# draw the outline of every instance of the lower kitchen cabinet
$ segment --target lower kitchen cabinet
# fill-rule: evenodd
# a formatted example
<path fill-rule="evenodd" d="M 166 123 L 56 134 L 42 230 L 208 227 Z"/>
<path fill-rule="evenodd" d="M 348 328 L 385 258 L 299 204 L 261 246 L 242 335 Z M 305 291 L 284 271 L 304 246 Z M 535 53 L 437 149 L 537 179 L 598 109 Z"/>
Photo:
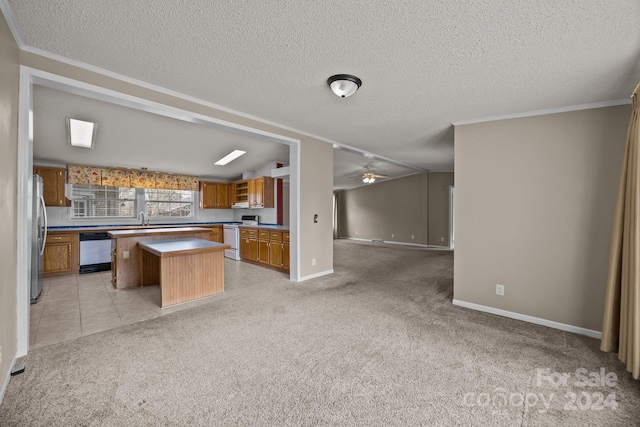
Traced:
<path fill-rule="evenodd" d="M 214 242 L 223 243 L 223 233 L 222 226 L 212 226 L 211 229 L 210 233 L 209 240 Z"/>
<path fill-rule="evenodd" d="M 283 262 L 282 260 L 283 268 L 284 270 L 289 271 L 290 269 L 290 255 L 289 232 L 283 232 Z"/>
<path fill-rule="evenodd" d="M 276 231 L 265 228 L 248 228 L 240 227 L 240 256 L 242 260 L 260 264 L 282 270 L 289 271 L 289 232 Z"/>
<path fill-rule="evenodd" d="M 43 277 L 49 277 L 53 276 L 78 273 L 79 266 L 79 246 L 77 233 L 48 233 L 43 256 Z"/>

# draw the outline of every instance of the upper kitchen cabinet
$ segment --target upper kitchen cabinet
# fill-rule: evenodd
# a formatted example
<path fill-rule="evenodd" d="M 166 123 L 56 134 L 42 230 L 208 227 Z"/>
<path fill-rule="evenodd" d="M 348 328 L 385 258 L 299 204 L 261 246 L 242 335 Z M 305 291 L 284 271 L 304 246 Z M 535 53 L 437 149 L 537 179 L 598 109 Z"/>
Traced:
<path fill-rule="evenodd" d="M 43 191 L 44 201 L 46 206 L 60 206 L 58 207 L 70 206 L 70 201 L 65 198 L 65 179 L 66 169 L 62 168 L 35 166 L 33 167 L 34 174 L 41 176 L 43 180 Z"/>
<path fill-rule="evenodd" d="M 249 204 L 250 208 L 274 208 L 274 178 L 265 176 L 253 179 L 253 188 L 250 187 L 249 196 Z"/>
<path fill-rule="evenodd" d="M 230 189 L 230 185 L 225 183 L 206 182 L 202 181 L 200 183 L 200 209 L 227 209 L 231 207 L 230 194 L 229 196 Z"/>
<path fill-rule="evenodd" d="M 259 177 L 248 180 L 248 194 L 249 208 L 274 208 L 274 179 L 270 177 Z"/>
<path fill-rule="evenodd" d="M 253 178 L 235 182 L 231 185 L 232 203 L 237 205 L 233 207 L 261 208 L 274 208 L 274 180 L 272 177 L 264 176 L 263 177 Z M 243 204 L 245 206 L 239 206 Z"/>

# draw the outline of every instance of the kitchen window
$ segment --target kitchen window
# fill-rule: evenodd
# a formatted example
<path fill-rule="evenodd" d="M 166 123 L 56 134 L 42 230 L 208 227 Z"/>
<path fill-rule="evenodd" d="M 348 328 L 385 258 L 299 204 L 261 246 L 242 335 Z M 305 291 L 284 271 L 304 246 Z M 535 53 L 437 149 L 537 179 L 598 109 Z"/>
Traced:
<path fill-rule="evenodd" d="M 111 187 L 91 185 L 83 185 L 75 184 L 71 186 L 71 214 L 72 218 L 103 218 L 107 217 L 130 218 L 135 218 L 135 189 L 122 187 Z"/>
<path fill-rule="evenodd" d="M 193 191 L 177 190 L 145 189 L 144 191 L 145 215 L 150 218 L 165 217 L 194 217 L 194 202 Z"/>

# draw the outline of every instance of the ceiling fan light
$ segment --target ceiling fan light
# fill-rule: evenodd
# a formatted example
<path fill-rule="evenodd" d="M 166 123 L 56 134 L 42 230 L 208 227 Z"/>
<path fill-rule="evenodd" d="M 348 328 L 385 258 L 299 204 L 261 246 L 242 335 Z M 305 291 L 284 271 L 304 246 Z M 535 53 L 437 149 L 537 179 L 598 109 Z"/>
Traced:
<path fill-rule="evenodd" d="M 359 88 L 362 84 L 362 81 L 357 77 L 352 75 L 342 74 L 331 76 L 327 81 L 332 91 L 338 96 L 343 98 L 348 97 L 354 94 Z"/>

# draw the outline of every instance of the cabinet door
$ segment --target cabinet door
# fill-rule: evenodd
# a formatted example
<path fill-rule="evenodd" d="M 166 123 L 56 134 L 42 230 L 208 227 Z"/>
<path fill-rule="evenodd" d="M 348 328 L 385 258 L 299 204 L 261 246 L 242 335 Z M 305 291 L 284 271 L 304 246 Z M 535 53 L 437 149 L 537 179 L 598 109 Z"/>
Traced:
<path fill-rule="evenodd" d="M 290 237 L 290 233 L 288 232 L 284 232 L 283 235 L 283 256 L 282 265 L 283 269 L 288 270 L 286 271 L 290 270 L 290 249 L 289 245 Z"/>
<path fill-rule="evenodd" d="M 240 247 L 239 249 L 240 251 L 240 257 L 244 259 L 250 259 L 250 250 L 249 239 L 247 238 L 241 238 L 239 243 Z"/>
<path fill-rule="evenodd" d="M 71 271 L 72 267 L 71 257 L 72 251 L 72 243 L 63 243 L 61 244 L 51 244 L 45 246 L 43 257 L 43 273 L 54 273 Z"/>
<path fill-rule="evenodd" d="M 269 247 L 270 243 L 267 241 L 262 240 L 258 241 L 258 261 L 265 264 L 269 264 Z"/>
<path fill-rule="evenodd" d="M 217 227 L 211 229 L 210 233 L 209 240 L 215 242 L 222 243 L 223 237 L 221 228 Z"/>
<path fill-rule="evenodd" d="M 247 190 L 248 196 L 249 206 L 253 207 L 257 205 L 256 204 L 255 180 L 253 179 L 247 181 Z"/>
<path fill-rule="evenodd" d="M 258 261 L 259 248 L 258 247 L 258 240 L 256 239 L 250 239 L 248 240 L 249 248 L 249 254 L 248 259 L 255 261 Z"/>
<path fill-rule="evenodd" d="M 47 206 L 66 206 L 66 201 L 64 196 L 65 180 L 65 168 L 41 167 L 38 166 L 34 168 L 34 173 L 42 177 L 43 181 L 43 194 L 46 207 Z"/>
<path fill-rule="evenodd" d="M 254 180 L 254 205 L 257 206 L 264 206 L 264 178 L 258 178 Z"/>
<path fill-rule="evenodd" d="M 216 208 L 224 209 L 232 207 L 231 206 L 229 194 L 229 184 L 219 183 L 216 186 Z"/>
<path fill-rule="evenodd" d="M 270 255 L 269 261 L 270 265 L 280 268 L 283 266 L 283 243 L 275 241 L 271 241 L 269 245 L 269 257 Z"/>
<path fill-rule="evenodd" d="M 216 198 L 216 190 L 215 183 L 201 182 L 200 185 L 200 209 L 208 209 L 215 208 Z"/>
<path fill-rule="evenodd" d="M 290 270 L 290 252 L 289 243 L 285 243 L 284 245 L 283 243 L 283 252 L 282 269 L 283 267 L 286 271 Z"/>

